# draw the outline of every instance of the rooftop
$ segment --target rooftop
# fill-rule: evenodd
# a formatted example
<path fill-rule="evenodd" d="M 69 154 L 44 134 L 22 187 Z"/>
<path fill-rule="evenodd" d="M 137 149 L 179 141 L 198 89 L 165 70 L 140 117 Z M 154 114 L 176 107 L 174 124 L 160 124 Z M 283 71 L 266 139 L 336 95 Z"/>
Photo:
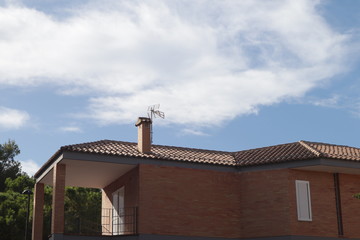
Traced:
<path fill-rule="evenodd" d="M 320 159 L 334 159 L 360 162 L 360 148 L 316 142 L 302 141 L 266 147 L 253 149 L 234 152 L 217 151 L 200 149 L 158 145 L 152 145 L 151 149 L 151 153 L 140 153 L 137 147 L 137 143 L 108 140 L 102 140 L 100 141 L 90 142 L 63 146 L 45 163 L 35 175 L 37 178 L 41 172 L 54 162 L 56 158 L 65 152 L 72 152 L 93 154 L 134 158 L 153 159 L 169 161 L 177 161 L 227 166 L 242 167 L 279 163 L 303 160 Z"/>
<path fill-rule="evenodd" d="M 176 147 L 170 146 L 152 145 L 152 152 L 148 154 L 137 151 L 137 143 L 107 140 L 84 143 L 80 144 L 68 145 L 61 147 L 59 151 L 78 152 L 117 156 L 146 158 L 168 160 L 191 162 L 196 162 L 225 165 L 234 166 L 244 166 L 300 160 L 319 158 L 326 158 L 347 160 L 356 161 L 360 161 L 360 149 L 353 147 L 314 142 L 302 141 L 266 147 L 234 152 L 214 151 L 210 150 Z"/>

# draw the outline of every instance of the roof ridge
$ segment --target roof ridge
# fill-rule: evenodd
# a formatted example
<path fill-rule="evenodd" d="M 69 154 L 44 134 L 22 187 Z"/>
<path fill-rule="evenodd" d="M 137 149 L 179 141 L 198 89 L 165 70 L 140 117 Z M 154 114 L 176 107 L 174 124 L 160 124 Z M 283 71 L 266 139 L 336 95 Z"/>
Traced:
<path fill-rule="evenodd" d="M 162 145 L 154 144 L 151 146 L 156 147 L 170 148 L 174 149 L 191 150 L 197 151 L 200 152 L 217 153 L 222 154 L 226 154 L 233 155 L 235 152 L 228 151 L 214 150 L 198 148 L 186 147 L 176 146 L 166 145 Z"/>
<path fill-rule="evenodd" d="M 322 153 L 318 151 L 309 145 L 308 145 L 306 141 L 300 140 L 299 143 L 308 150 L 316 155 L 316 156 L 320 157 L 322 154 Z"/>
<path fill-rule="evenodd" d="M 124 141 L 111 140 L 107 139 L 102 139 L 104 140 L 100 140 L 85 142 L 73 144 L 64 145 L 59 148 L 61 149 L 71 147 L 85 145 L 91 144 L 106 143 L 119 143 L 128 144 L 132 145 L 137 143 Z"/>
<path fill-rule="evenodd" d="M 316 144 L 331 146 L 342 147 L 346 147 L 351 148 L 360 149 L 359 147 L 357 147 L 341 144 L 335 144 L 323 142 L 310 141 L 306 141 L 300 140 L 307 143 Z"/>
<path fill-rule="evenodd" d="M 296 144 L 298 142 L 292 142 L 288 143 L 284 143 L 273 145 L 263 147 L 259 147 L 247 149 L 242 150 L 234 152 L 234 154 L 235 154 L 248 151 L 261 150 L 267 149 L 275 147 L 279 147 L 283 146 Z"/>
<path fill-rule="evenodd" d="M 179 149 L 184 150 L 188 150 L 200 152 L 216 153 L 221 154 L 233 155 L 235 152 L 228 151 L 214 150 L 198 148 L 186 147 L 176 146 L 166 145 L 152 144 L 152 147 L 162 148 Z M 114 140 L 104 139 L 102 140 L 101 140 L 86 142 L 75 144 L 71 144 L 62 146 L 61 149 L 77 146 L 92 144 L 105 143 L 117 143 L 131 145 L 136 145 L 137 143 L 138 142 L 133 142 Z"/>

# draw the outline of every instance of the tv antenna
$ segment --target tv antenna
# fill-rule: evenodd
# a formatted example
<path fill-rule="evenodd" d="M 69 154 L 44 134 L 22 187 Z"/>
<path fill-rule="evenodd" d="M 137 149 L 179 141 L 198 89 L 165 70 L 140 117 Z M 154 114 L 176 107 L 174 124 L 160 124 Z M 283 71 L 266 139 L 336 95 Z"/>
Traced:
<path fill-rule="evenodd" d="M 153 119 L 159 117 L 163 119 L 165 118 L 165 116 L 164 112 L 160 111 L 159 110 L 160 104 L 156 104 L 148 107 L 148 116 L 151 120 L 152 123 Z M 150 134 L 151 138 L 151 144 L 153 141 L 153 130 L 152 125 L 154 124 L 151 124 Z"/>
<path fill-rule="evenodd" d="M 160 104 L 155 104 L 157 105 L 152 105 L 148 107 L 148 116 L 152 121 L 154 117 L 155 118 L 159 117 L 163 119 L 165 118 L 165 116 L 164 112 L 160 111 L 159 110 Z"/>

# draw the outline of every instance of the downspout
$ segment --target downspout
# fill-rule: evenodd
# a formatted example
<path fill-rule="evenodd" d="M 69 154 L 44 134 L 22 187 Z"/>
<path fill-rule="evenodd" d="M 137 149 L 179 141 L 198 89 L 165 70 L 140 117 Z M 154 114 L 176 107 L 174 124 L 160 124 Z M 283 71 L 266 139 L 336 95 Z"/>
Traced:
<path fill-rule="evenodd" d="M 340 189 L 339 178 L 339 173 L 335 173 L 333 174 L 334 180 L 334 184 L 335 196 L 336 206 L 337 220 L 338 230 L 338 234 L 340 237 L 344 235 L 343 228 L 342 214 L 341 203 Z"/>

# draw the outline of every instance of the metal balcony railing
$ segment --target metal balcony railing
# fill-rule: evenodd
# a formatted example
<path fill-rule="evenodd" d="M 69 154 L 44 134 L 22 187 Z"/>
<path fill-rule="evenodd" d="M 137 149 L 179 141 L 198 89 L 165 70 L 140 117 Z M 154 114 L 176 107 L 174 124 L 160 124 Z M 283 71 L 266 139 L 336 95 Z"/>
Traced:
<path fill-rule="evenodd" d="M 102 235 L 132 235 L 137 233 L 137 207 L 126 207 L 128 208 L 123 208 L 116 210 L 112 208 L 108 209 L 102 209 Z"/>
<path fill-rule="evenodd" d="M 96 214 L 92 219 L 83 216 L 77 217 L 71 216 L 65 217 L 65 233 L 72 235 L 132 235 L 137 234 L 137 207 L 129 207 L 116 210 L 112 208 L 105 208 L 101 209 L 101 213 Z"/>

